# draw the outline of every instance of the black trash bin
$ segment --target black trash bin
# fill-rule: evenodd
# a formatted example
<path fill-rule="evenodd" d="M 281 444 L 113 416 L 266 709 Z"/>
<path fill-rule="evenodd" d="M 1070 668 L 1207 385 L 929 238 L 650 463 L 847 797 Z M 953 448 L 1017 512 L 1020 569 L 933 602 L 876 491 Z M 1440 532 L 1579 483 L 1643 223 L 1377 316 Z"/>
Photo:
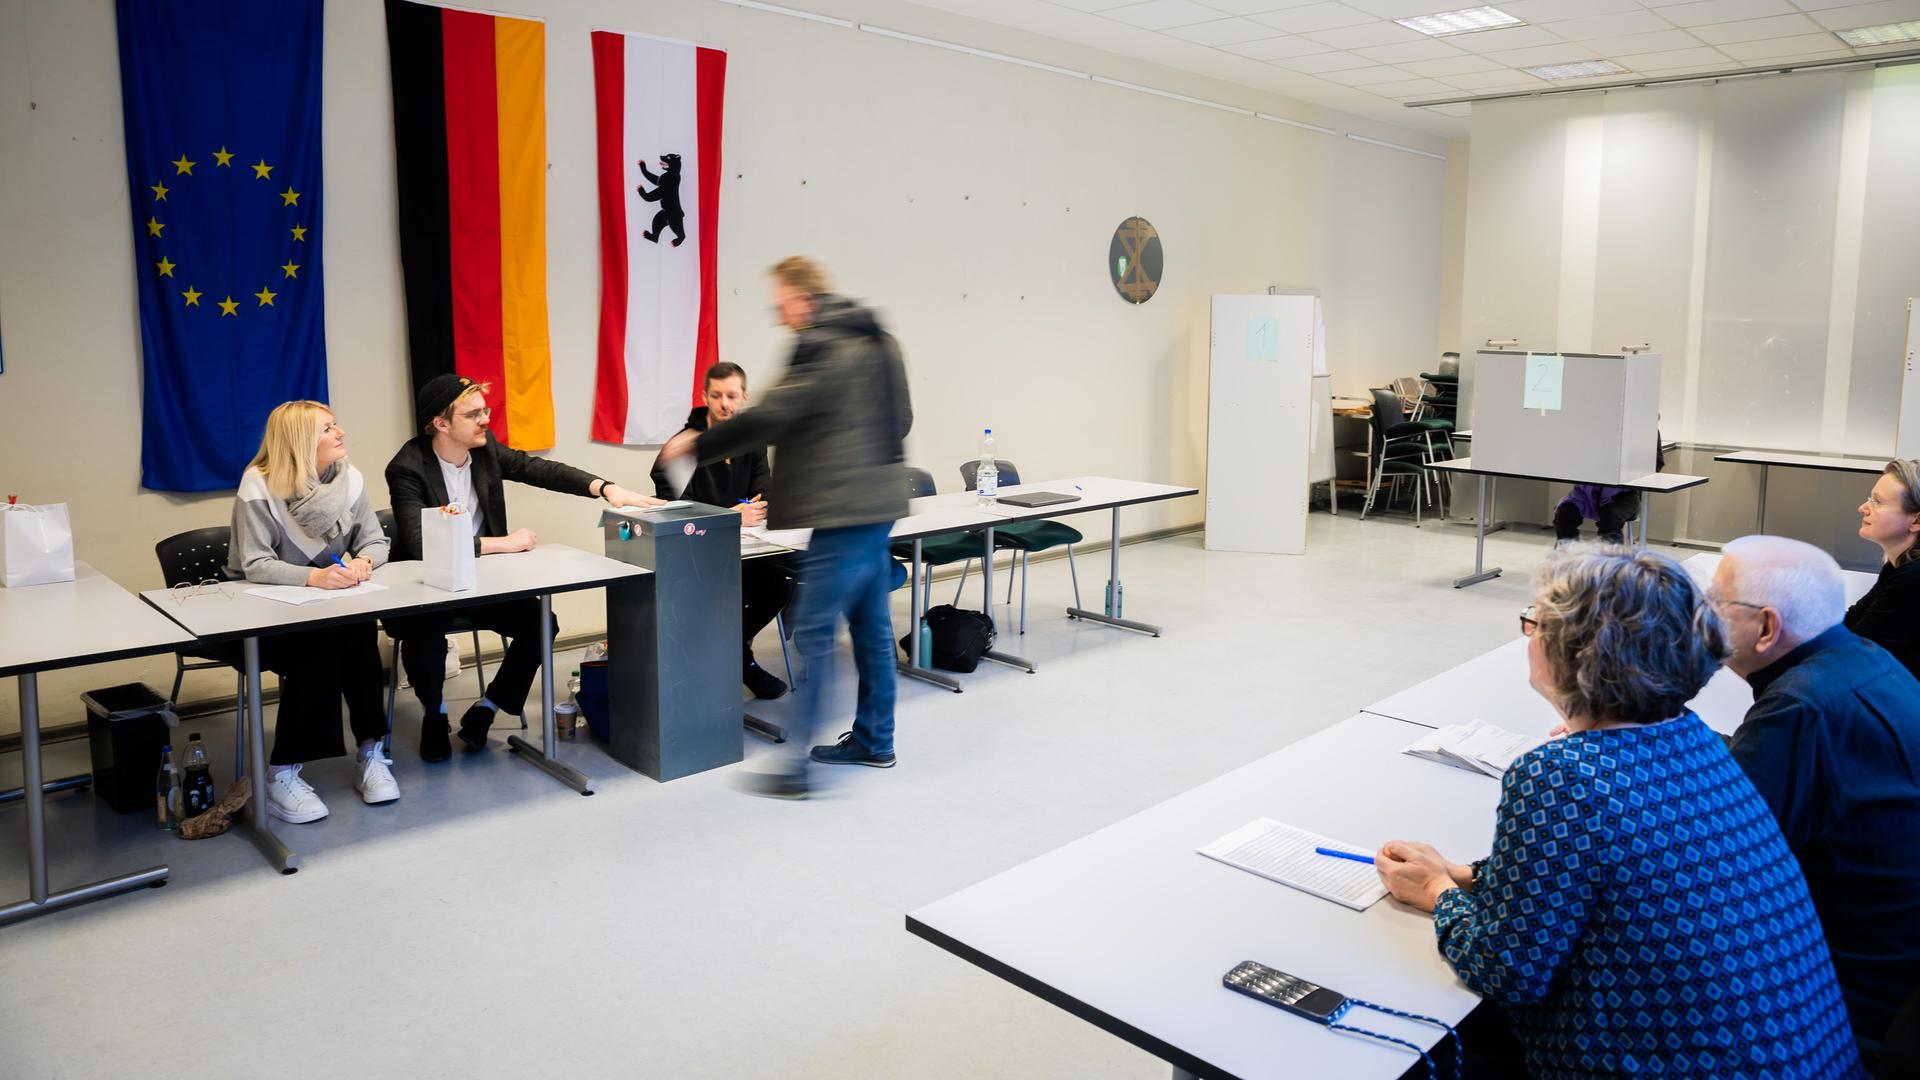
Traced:
<path fill-rule="evenodd" d="M 97 795 L 116 811 L 122 814 L 154 809 L 154 784 L 160 765 L 162 747 L 168 743 L 171 728 L 177 724 L 170 701 L 142 682 L 83 692 L 81 698 L 88 711 L 88 731 L 94 788 Z"/>

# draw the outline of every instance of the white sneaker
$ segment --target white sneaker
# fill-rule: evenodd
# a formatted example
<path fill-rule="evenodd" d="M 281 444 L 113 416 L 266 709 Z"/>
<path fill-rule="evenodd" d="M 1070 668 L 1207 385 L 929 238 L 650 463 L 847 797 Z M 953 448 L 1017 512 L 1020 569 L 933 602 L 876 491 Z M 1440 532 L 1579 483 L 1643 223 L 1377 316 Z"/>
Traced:
<path fill-rule="evenodd" d="M 300 777 L 301 766 L 296 765 L 274 774 L 267 786 L 268 808 L 270 815 L 288 823 L 306 823 L 326 817 L 329 811 L 310 785 Z"/>
<path fill-rule="evenodd" d="M 456 641 L 453 637 L 449 636 L 446 643 L 447 647 L 444 672 L 444 681 L 449 682 L 456 680 L 462 672 L 462 662 Z"/>
<path fill-rule="evenodd" d="M 370 805 L 377 805 L 397 801 L 400 797 L 398 786 L 390 770 L 391 761 L 376 746 L 371 752 L 357 760 L 355 786 L 360 792 L 364 802 Z"/>

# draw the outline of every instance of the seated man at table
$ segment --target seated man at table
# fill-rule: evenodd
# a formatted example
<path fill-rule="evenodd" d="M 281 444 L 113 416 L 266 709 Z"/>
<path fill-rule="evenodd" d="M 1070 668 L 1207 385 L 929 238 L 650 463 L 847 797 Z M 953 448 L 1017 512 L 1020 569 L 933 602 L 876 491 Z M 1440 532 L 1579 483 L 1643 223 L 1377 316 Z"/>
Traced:
<path fill-rule="evenodd" d="M 614 507 L 659 505 L 660 500 L 636 494 L 590 473 L 500 445 L 489 431 L 488 385 L 451 373 L 431 379 L 417 394 L 416 415 L 422 432 L 402 446 L 385 469 L 395 520 L 391 557 L 397 561 L 422 559 L 420 510 L 456 504 L 473 518 L 478 556 L 530 550 L 538 540 L 530 529 L 509 530 L 502 480 L 512 480 L 563 493 L 602 499 Z M 461 616 L 508 639 L 507 651 L 480 699 L 461 716 L 459 736 L 469 751 L 485 749 L 488 731 L 497 711 L 520 715 L 541 656 L 538 600 L 528 598 L 458 608 Z M 399 641 L 405 670 L 423 709 L 420 754 L 428 762 L 446 761 L 451 755 L 448 721 L 443 700 L 445 637 L 454 613 L 448 611 L 388 620 L 389 632 Z M 557 635 L 557 624 L 551 622 L 544 632 Z"/>
<path fill-rule="evenodd" d="M 1725 665 L 1752 685 L 1755 701 L 1731 740 L 1731 751 L 1771 808 L 1804 872 L 1829 945 L 1856 1036 L 1871 1053 L 1901 1003 L 1920 986 L 1920 863 L 1909 846 L 1920 833 L 1920 683 L 1887 652 L 1841 626 L 1845 604 L 1842 572 L 1830 556 L 1811 545 L 1781 537 L 1749 536 L 1726 544 L 1709 597 L 1727 627 L 1732 650 Z"/>
<path fill-rule="evenodd" d="M 764 497 L 770 478 L 767 450 L 762 446 L 736 452 L 732 456 L 697 467 L 684 491 L 675 491 L 664 461 L 657 459 L 651 473 L 658 498 L 687 499 L 739 512 L 743 529 L 765 524 L 767 507 Z M 751 646 L 756 636 L 785 608 L 793 593 L 793 580 L 787 561 L 777 554 L 742 560 L 741 573 L 743 652 L 743 682 L 756 698 L 775 699 L 787 692 L 787 683 L 758 665 Z M 704 375 L 704 405 L 692 409 L 683 430 L 697 433 L 734 418 L 748 402 L 747 375 L 738 365 L 722 361 L 711 366 Z"/>

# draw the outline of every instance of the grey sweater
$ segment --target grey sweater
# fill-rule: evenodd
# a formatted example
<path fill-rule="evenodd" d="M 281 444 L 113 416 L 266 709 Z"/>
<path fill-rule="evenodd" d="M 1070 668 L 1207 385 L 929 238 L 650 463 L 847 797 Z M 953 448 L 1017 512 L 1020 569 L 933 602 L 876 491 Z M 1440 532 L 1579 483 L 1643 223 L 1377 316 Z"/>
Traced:
<path fill-rule="evenodd" d="M 228 572 L 231 579 L 278 585 L 306 585 L 310 568 L 332 566 L 330 555 L 365 557 L 377 568 L 388 560 L 389 544 L 372 507 L 361 473 L 348 463 L 347 481 L 352 527 L 329 543 L 308 535 L 293 518 L 284 501 L 270 494 L 263 473 L 249 467 L 238 486 L 232 514 Z"/>

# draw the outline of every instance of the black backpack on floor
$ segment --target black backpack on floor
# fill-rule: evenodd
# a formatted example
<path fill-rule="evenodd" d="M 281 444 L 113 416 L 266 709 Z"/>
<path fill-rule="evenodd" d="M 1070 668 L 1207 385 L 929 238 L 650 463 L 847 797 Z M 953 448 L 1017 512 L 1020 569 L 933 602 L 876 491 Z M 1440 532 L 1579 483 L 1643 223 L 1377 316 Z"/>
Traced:
<path fill-rule="evenodd" d="M 984 654 L 990 650 L 996 638 L 996 632 L 990 619 L 981 612 L 955 608 L 951 605 L 939 605 L 928 610 L 925 615 L 931 638 L 930 655 L 921 658 L 936 667 L 965 674 L 975 670 Z M 911 634 L 900 639 L 900 646 L 907 656 L 911 656 Z"/>

